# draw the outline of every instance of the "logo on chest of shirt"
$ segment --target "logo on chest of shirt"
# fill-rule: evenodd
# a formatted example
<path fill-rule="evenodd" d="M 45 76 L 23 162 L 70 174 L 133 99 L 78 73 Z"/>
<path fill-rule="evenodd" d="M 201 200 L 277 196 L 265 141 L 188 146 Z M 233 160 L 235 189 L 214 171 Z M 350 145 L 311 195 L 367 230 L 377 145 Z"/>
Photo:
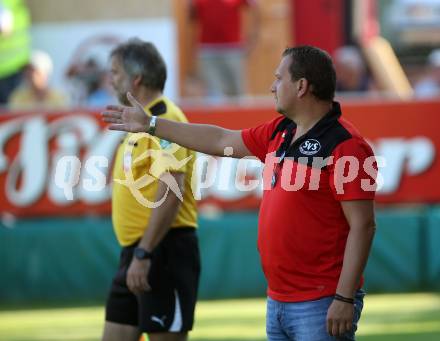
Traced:
<path fill-rule="evenodd" d="M 321 146 L 320 142 L 314 139 L 307 139 L 300 145 L 299 150 L 302 154 L 309 156 L 317 154 L 321 148 Z"/>
<path fill-rule="evenodd" d="M 162 139 L 160 139 L 160 142 L 159 142 L 162 149 L 170 149 L 172 147 L 172 143 L 166 140 Z"/>

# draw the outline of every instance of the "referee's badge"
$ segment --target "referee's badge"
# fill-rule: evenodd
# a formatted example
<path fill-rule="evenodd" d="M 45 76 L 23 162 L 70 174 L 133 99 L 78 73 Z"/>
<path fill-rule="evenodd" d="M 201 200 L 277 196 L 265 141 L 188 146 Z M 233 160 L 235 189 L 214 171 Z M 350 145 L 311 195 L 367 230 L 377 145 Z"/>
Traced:
<path fill-rule="evenodd" d="M 159 142 L 162 149 L 168 149 L 171 147 L 172 143 L 169 141 L 164 139 L 160 139 L 160 142 Z"/>

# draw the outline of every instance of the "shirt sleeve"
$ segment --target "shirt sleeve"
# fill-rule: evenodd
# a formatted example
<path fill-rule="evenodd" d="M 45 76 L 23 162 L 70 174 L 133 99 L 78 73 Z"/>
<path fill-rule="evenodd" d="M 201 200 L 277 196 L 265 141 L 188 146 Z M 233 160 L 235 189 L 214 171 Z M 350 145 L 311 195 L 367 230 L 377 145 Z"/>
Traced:
<path fill-rule="evenodd" d="M 282 121 L 283 117 L 278 117 L 270 121 L 262 124 L 255 127 L 242 130 L 242 138 L 244 143 L 251 153 L 259 159 L 264 163 L 268 151 L 270 139 L 272 135 L 278 124 Z"/>
<path fill-rule="evenodd" d="M 338 145 L 332 153 L 333 161 L 329 166 L 330 186 L 336 200 L 340 201 L 355 200 L 373 200 L 375 196 L 377 172 L 378 168 L 374 154 L 371 148 L 366 141 L 360 138 L 351 138 Z"/>

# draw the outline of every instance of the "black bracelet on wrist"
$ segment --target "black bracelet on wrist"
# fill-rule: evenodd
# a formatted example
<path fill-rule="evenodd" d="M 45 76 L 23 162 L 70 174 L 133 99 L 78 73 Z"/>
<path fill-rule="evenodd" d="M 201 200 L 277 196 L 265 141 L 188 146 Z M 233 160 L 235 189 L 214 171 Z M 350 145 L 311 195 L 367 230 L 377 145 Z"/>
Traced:
<path fill-rule="evenodd" d="M 340 295 L 336 293 L 334 296 L 334 299 L 340 301 L 351 304 L 354 304 L 354 299 L 352 298 L 348 298 Z"/>

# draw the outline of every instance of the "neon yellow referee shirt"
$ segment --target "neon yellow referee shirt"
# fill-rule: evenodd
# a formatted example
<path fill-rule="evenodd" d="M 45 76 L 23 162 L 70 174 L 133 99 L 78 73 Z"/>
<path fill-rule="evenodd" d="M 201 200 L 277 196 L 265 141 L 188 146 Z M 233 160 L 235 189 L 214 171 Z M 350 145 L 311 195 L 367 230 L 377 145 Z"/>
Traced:
<path fill-rule="evenodd" d="M 195 152 L 165 140 L 153 137 L 145 133 L 128 133 L 117 150 L 113 171 L 112 208 L 112 220 L 116 236 L 119 242 L 123 246 L 131 245 L 142 237 L 147 227 L 153 209 L 159 205 L 160 201 L 156 203 L 156 195 L 160 176 L 167 172 L 185 172 L 185 189 L 183 193 L 183 201 L 171 228 L 188 227 L 197 227 L 197 216 L 196 201 L 193 194 L 191 183 L 196 181 L 195 166 Z M 147 113 L 163 118 L 180 122 L 187 122 L 185 115 L 173 102 L 163 96 L 148 104 L 145 108 Z M 167 185 L 170 191 L 168 196 L 175 187 L 171 181 Z"/>

